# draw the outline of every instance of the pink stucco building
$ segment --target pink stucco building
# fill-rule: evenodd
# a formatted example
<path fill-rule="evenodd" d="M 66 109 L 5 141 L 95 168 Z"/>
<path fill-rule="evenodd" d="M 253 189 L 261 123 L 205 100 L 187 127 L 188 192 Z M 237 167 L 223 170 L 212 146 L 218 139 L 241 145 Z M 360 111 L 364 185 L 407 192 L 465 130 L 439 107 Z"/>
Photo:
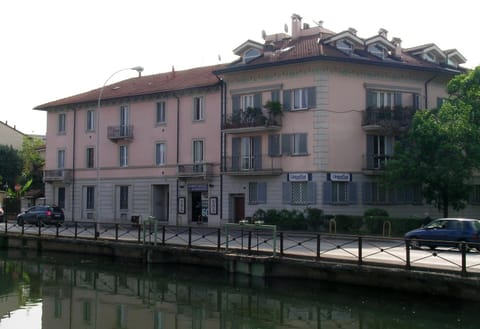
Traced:
<path fill-rule="evenodd" d="M 306 207 L 322 208 L 326 214 L 362 214 L 366 208 L 380 207 L 397 216 L 424 216 L 425 212 L 436 215 L 436 210 L 424 205 L 416 187 L 401 191 L 382 189 L 375 179 L 393 153 L 394 140 L 407 130 L 415 110 L 437 107 L 446 94 L 446 83 L 455 75 L 463 72 L 464 57 L 457 50 L 441 50 L 434 43 L 404 50 L 398 37 L 389 39 L 387 30 L 380 29 L 378 34 L 368 38 L 360 38 L 353 28 L 336 34 L 322 26 L 308 27 L 295 13 L 292 17 L 292 33 L 264 34 L 263 44 L 249 39 L 234 50 L 239 59 L 229 64 L 137 77 L 106 86 L 98 108 L 99 89 L 42 105 L 36 109 L 48 111 L 46 176 L 46 198 L 65 207 L 67 218 L 78 220 L 128 221 L 133 216 L 153 216 L 170 224 L 187 224 L 198 222 L 214 226 L 252 216 L 257 209 L 282 208 L 302 210 Z M 463 213 L 475 212 L 475 207 L 470 205 Z M 280 113 L 273 111 L 279 105 L 282 109 Z"/>

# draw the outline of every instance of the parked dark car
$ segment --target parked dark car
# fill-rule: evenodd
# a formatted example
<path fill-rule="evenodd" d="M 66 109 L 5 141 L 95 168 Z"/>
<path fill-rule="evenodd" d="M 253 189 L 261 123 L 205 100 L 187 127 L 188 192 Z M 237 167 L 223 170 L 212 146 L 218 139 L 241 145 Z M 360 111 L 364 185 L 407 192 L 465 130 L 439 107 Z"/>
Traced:
<path fill-rule="evenodd" d="M 476 219 L 464 218 L 441 218 L 432 221 L 418 229 L 413 230 L 405 234 L 405 238 L 409 240 L 412 247 L 418 247 L 427 246 L 433 249 L 440 246 L 449 247 L 454 246 L 460 248 L 462 243 L 463 242 L 467 243 L 467 249 L 475 248 L 480 251 L 480 238 L 480 221 Z M 468 245 L 468 243 L 473 243 L 472 245 Z"/>
<path fill-rule="evenodd" d="M 64 214 L 63 210 L 59 207 L 55 206 L 43 205 L 38 205 L 30 208 L 24 212 L 17 215 L 17 223 L 21 226 L 25 224 L 46 225 L 60 225 L 64 223 Z"/>

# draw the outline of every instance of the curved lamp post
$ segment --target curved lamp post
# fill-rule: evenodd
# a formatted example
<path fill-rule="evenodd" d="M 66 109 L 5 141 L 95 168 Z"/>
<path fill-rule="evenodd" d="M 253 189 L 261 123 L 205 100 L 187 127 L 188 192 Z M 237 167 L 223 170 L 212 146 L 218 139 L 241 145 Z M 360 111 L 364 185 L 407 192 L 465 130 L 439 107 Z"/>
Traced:
<path fill-rule="evenodd" d="M 115 75 L 123 71 L 132 70 L 136 71 L 140 74 L 144 69 L 140 66 L 129 68 L 124 68 L 116 71 L 107 78 L 100 90 L 97 103 L 96 118 L 96 131 L 97 135 L 96 144 L 96 185 L 95 190 L 96 194 L 95 203 L 96 214 L 95 218 L 95 222 L 98 222 L 100 215 L 100 154 L 100 113 L 101 101 L 104 89 L 110 79 Z"/>

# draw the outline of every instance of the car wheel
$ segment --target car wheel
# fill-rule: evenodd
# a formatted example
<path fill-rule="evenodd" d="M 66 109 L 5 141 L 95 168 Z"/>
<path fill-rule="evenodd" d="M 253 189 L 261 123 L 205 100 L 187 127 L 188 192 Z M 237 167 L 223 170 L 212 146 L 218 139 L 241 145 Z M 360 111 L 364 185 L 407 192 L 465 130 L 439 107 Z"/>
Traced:
<path fill-rule="evenodd" d="M 469 252 L 471 248 L 469 247 L 468 243 L 467 243 L 464 241 L 458 241 L 457 246 L 458 250 L 461 251 L 462 251 L 462 245 L 465 245 L 465 251 L 468 252 Z"/>
<path fill-rule="evenodd" d="M 416 237 L 414 237 L 410 239 L 410 247 L 413 249 L 419 249 L 421 246 L 419 242 Z"/>

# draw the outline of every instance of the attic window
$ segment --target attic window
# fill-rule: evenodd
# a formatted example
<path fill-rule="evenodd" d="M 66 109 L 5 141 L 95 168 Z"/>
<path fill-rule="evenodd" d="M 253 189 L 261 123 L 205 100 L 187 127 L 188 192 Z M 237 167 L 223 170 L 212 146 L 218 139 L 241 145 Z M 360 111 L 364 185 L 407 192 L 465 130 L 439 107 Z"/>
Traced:
<path fill-rule="evenodd" d="M 353 44 L 348 41 L 344 39 L 337 41 L 336 45 L 337 49 L 338 49 L 343 52 L 350 55 L 351 54 L 353 53 Z"/>
<path fill-rule="evenodd" d="M 257 49 L 249 49 L 249 50 L 245 52 L 244 57 L 244 62 L 247 63 L 260 56 L 261 54 L 259 50 Z"/>
<path fill-rule="evenodd" d="M 384 58 L 387 57 L 388 53 L 386 49 L 382 46 L 378 44 L 375 44 L 368 47 L 368 51 L 373 55 L 382 59 L 386 59 Z"/>
<path fill-rule="evenodd" d="M 430 52 L 424 54 L 424 59 L 430 62 L 436 63 L 434 62 L 436 62 L 436 58 L 435 54 L 434 54 Z"/>

